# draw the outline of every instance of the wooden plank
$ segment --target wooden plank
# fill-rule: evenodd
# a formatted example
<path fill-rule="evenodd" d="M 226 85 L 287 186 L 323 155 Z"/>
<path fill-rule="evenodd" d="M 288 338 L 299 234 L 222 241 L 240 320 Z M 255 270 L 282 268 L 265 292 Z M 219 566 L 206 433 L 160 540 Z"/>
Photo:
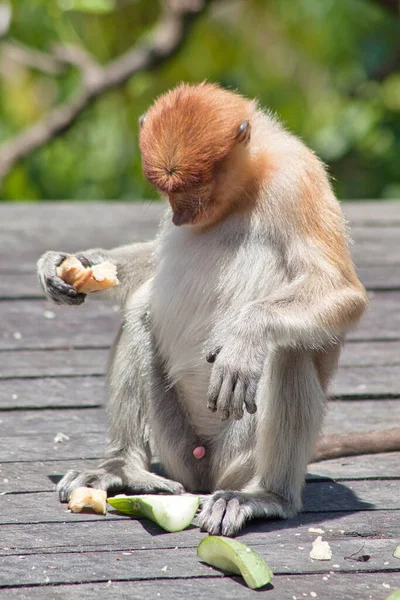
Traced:
<path fill-rule="evenodd" d="M 45 409 L 38 411 L 7 411 L 0 413 L 0 435 L 11 437 L 36 437 L 61 431 L 68 435 L 74 436 L 75 439 L 88 433 L 101 433 L 105 435 L 106 425 L 105 412 L 103 408 L 83 408 L 79 410 L 71 409 Z M 400 400 L 382 400 L 378 401 L 370 400 L 338 400 L 328 403 L 324 426 L 324 433 L 332 433 L 356 431 L 367 431 L 373 429 L 384 429 L 393 427 L 393 417 L 400 408 Z"/>
<path fill-rule="evenodd" d="M 155 598 L 182 600 L 203 600 L 212 598 L 225 599 L 239 598 L 245 600 L 254 599 L 256 593 L 243 585 L 238 577 L 225 576 L 224 578 L 206 577 L 195 579 L 159 579 L 152 581 L 113 581 L 75 585 L 47 585 L 33 586 L 24 592 L 18 588 L 7 588 L 4 593 L 9 600 L 84 600 L 98 600 L 98 598 L 107 597 L 135 600 L 151 599 Z M 315 597 L 325 600 L 349 600 L 353 598 L 359 600 L 385 600 L 398 585 L 398 572 L 368 573 L 322 574 L 292 575 L 287 574 L 275 576 L 270 588 L 258 592 L 270 600 L 301 600 L 305 597 Z"/>
<path fill-rule="evenodd" d="M 104 410 L 100 408 L 75 410 L 71 409 L 31 411 L 27 412 L 9 411 L 0 414 L 0 461 L 23 461 L 56 459 L 65 456 L 71 458 L 101 457 L 106 439 L 106 422 Z M 365 401 L 341 401 L 331 402 L 328 406 L 324 429 L 325 433 L 360 431 L 367 431 L 373 429 L 385 429 L 393 426 L 393 416 L 399 408 L 399 401 L 395 400 Z M 61 444 L 55 441 L 59 432 L 68 437 Z"/>
<path fill-rule="evenodd" d="M 345 483 L 339 483 L 331 481 L 315 481 L 307 484 L 303 493 L 304 511 L 313 513 L 342 512 L 366 510 L 387 510 L 400 509 L 400 480 L 375 481 L 353 480 Z M 65 506 L 58 503 L 56 495 L 52 493 L 38 492 L 39 493 L 15 494 L 5 494 L 2 499 L 2 510 L 0 514 L 0 523 L 45 523 L 81 520 L 106 519 L 101 515 L 75 515 L 67 512 Z M 107 518 L 120 518 L 110 513 Z"/>
<path fill-rule="evenodd" d="M 338 400 L 328 404 L 324 427 L 324 433 L 347 433 L 353 431 L 366 431 L 374 429 L 387 429 L 393 427 L 394 418 L 395 414 L 400 415 L 400 402 L 397 400 L 386 400 L 378 401 L 370 400 L 352 401 Z"/>
<path fill-rule="evenodd" d="M 101 302 L 92 302 L 80 307 L 68 306 L 52 306 L 51 310 L 55 317 L 51 319 L 46 318 L 49 305 L 45 302 L 31 300 L 33 301 L 5 301 L 1 303 L 2 321 L 0 328 L 0 349 L 35 348 L 68 348 L 74 346 L 81 346 L 91 348 L 109 346 L 112 342 L 118 330 L 120 320 L 119 316 L 109 303 Z"/>
<path fill-rule="evenodd" d="M 89 459 L 71 458 L 64 452 L 61 456 L 58 451 L 54 451 L 54 460 L 43 461 L 9 462 L 0 463 L 0 492 L 14 493 L 19 492 L 33 492 L 44 491 L 49 492 L 54 490 L 54 484 L 70 469 L 82 470 L 86 468 L 94 468 L 99 462 L 99 458 Z M 344 481 L 348 480 L 385 478 L 400 478 L 400 451 L 391 453 L 348 457 L 310 464 L 306 478 L 312 480 L 324 478 Z"/>
<path fill-rule="evenodd" d="M 93 407 L 103 404 L 104 398 L 104 382 L 102 377 L 75 377 L 73 378 L 40 378 L 0 380 L 0 404 L 2 411 L 15 408 L 24 409 L 58 407 Z"/>
<path fill-rule="evenodd" d="M 32 351 L 28 350 L 14 351 L 7 352 L 7 359 L 6 363 L 1 365 L 0 370 L 0 377 L 4 378 L 37 377 L 56 377 L 91 375 L 99 376 L 105 373 L 107 361 L 109 353 L 109 349 L 81 349 L 77 350 L 72 349 L 68 350 L 38 350 Z"/>
<path fill-rule="evenodd" d="M 197 527 L 192 527 L 182 532 L 161 535 L 161 529 L 149 521 L 126 518 L 116 519 L 107 518 L 82 521 L 75 515 L 77 520 L 60 523 L 51 523 L 3 525 L 0 556 L 44 552 L 48 553 L 100 551 L 131 551 L 143 549 L 156 549 L 195 548 L 204 536 Z M 273 541 L 288 545 L 309 547 L 317 535 L 314 528 L 323 529 L 323 539 L 340 541 L 346 539 L 358 544 L 361 539 L 390 539 L 394 547 L 400 534 L 399 512 L 382 510 L 353 513 L 324 513 L 317 516 L 313 513 L 304 513 L 286 521 L 275 519 L 256 520 L 248 524 L 240 533 L 240 541 L 253 546 L 265 545 Z"/>
<path fill-rule="evenodd" d="M 0 585 L 4 586 L 42 584 L 46 582 L 53 583 L 130 580 L 137 580 L 203 577 L 222 577 L 221 572 L 206 565 L 197 558 L 195 548 L 179 548 L 172 550 L 145 549 L 133 552 L 129 555 L 116 552 L 106 552 L 64 553 L 48 555 L 44 558 L 41 554 L 26 554 L 22 560 L 19 556 L 2 556 L 2 569 L 0 573 Z M 256 548 L 276 574 L 295 574 L 304 572 L 315 573 L 326 573 L 332 570 L 337 572 L 352 570 L 351 565 L 343 559 L 357 549 L 357 544 L 349 540 L 341 540 L 340 542 L 332 541 L 330 545 L 334 556 L 338 562 L 329 561 L 329 566 L 323 561 L 312 561 L 309 556 L 309 549 L 302 546 L 294 548 L 291 543 L 291 552 L 281 543 L 272 541 L 265 545 Z M 391 555 L 393 548 L 393 540 L 373 539 L 368 541 L 368 549 L 371 557 L 368 562 L 356 563 L 357 572 L 389 571 L 398 568 L 398 562 Z M 340 565 L 334 569 L 333 564 Z"/>
<path fill-rule="evenodd" d="M 72 459 L 79 458 L 101 458 L 104 452 L 105 442 L 105 432 L 95 433 L 88 432 L 83 435 L 68 433 L 70 439 L 62 442 L 64 443 L 55 443 L 54 439 L 56 434 L 59 432 L 63 433 L 63 423 L 59 423 L 58 428 L 55 424 L 55 429 L 53 433 L 41 433 L 39 439 L 36 435 L 14 436 L 3 436 L 0 440 L 0 461 L 3 462 L 48 460 L 67 457 Z"/>
<path fill-rule="evenodd" d="M 27 272 L 5 272 L 1 273 L 0 282 L 0 299 L 32 299 L 45 298 L 39 285 L 35 271 L 33 269 Z M 372 291 L 395 290 L 400 288 L 400 264 L 388 265 L 379 264 L 363 267 L 362 266 L 357 269 L 358 275 L 366 288 Z"/>
<path fill-rule="evenodd" d="M 400 201 L 387 201 L 359 200 L 357 201 L 341 201 L 342 210 L 352 226 L 356 224 L 365 227 L 383 227 L 396 225 L 400 226 Z"/>
<path fill-rule="evenodd" d="M 371 367 L 343 367 L 339 369 L 330 388 L 332 396 L 340 398 L 375 397 L 400 397 L 400 365 L 381 366 L 371 365 Z M 393 356 L 390 351 L 390 345 L 386 345 L 387 356 L 391 356 L 390 360 L 393 360 Z"/>
<path fill-rule="evenodd" d="M 54 491 L 56 482 L 70 469 L 76 469 L 81 470 L 87 468 L 94 468 L 98 463 L 98 459 L 70 459 L 67 457 L 57 455 L 58 460 L 44 461 L 18 462 L 0 463 L 0 492 L 6 492 L 10 493 L 23 492 Z"/>
<path fill-rule="evenodd" d="M 0 350 L 23 348 L 54 348 L 83 347 L 92 348 L 108 346 L 115 336 L 119 325 L 119 315 L 108 302 L 91 302 L 79 307 L 52 307 L 53 319 L 46 318 L 48 307 L 47 303 L 33 300 L 25 301 L 18 300 L 1 302 L 2 322 L 0 330 Z M 370 309 L 363 317 L 357 330 L 349 335 L 349 339 L 360 340 L 398 340 L 400 328 L 400 291 L 370 293 Z"/>
<path fill-rule="evenodd" d="M 109 247 L 124 243 L 153 238 L 156 232 L 158 223 L 164 210 L 163 203 L 154 202 L 136 203 L 104 203 L 88 202 L 77 204 L 72 203 L 56 203 L 36 204 L 32 206 L 1 203 L 0 212 L 0 236 L 1 242 L 0 269 L 8 272 L 20 269 L 34 269 L 37 258 L 44 252 L 50 249 L 74 252 L 85 248 L 102 246 Z M 354 206 L 347 204 L 343 205 L 352 222 L 352 236 L 355 241 L 352 251 L 359 266 L 367 264 L 388 264 L 400 262 L 400 250 L 396 242 L 400 225 L 400 208 L 398 203 L 372 207 L 365 203 Z M 96 227 L 93 226 L 93 213 L 96 213 Z M 383 251 L 389 247 L 393 252 Z M 382 227 L 386 229 L 382 237 Z"/>
<path fill-rule="evenodd" d="M 394 453 L 377 454 L 346 457 L 310 464 L 308 468 L 308 477 L 316 476 L 323 477 L 329 477 L 336 480 L 357 479 L 382 478 L 400 478 L 400 452 L 392 452 Z"/>
<path fill-rule="evenodd" d="M 0 436 L 5 435 L 19 437 L 36 437 L 45 434 L 55 434 L 55 432 L 62 431 L 68 435 L 83 436 L 89 433 L 100 433 L 105 435 L 106 427 L 106 421 L 105 410 L 102 408 L 88 408 L 79 410 L 72 409 L 60 410 L 20 411 L 8 411 L 0 413 Z"/>
<path fill-rule="evenodd" d="M 33 271 L 40 255 L 47 250 L 57 250 L 73 252 L 87 248 L 102 246 L 108 248 L 121 244 L 150 239 L 154 237 L 163 211 L 163 203 L 108 203 L 88 202 L 79 204 L 73 203 L 40 203 L 32 206 L 1 203 L 0 209 L 0 269 L 8 272 L 21 269 Z M 92 220 L 95 213 L 95 226 Z"/>
<path fill-rule="evenodd" d="M 369 367 L 364 369 L 366 376 L 368 368 L 380 366 L 397 366 L 400 362 L 400 342 L 395 340 L 387 340 L 383 341 L 379 341 L 357 342 L 353 343 L 349 342 L 346 343 L 340 358 L 340 366 L 352 368 L 357 366 L 364 367 Z"/>

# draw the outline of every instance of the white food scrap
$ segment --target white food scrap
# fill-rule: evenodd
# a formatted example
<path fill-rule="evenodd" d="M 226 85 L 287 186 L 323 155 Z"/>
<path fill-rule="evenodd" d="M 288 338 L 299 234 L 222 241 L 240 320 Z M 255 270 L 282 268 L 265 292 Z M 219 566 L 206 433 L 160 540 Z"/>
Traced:
<path fill-rule="evenodd" d="M 322 537 L 318 536 L 312 544 L 312 549 L 310 553 L 310 558 L 317 560 L 332 560 L 332 551 L 327 541 L 322 541 Z"/>
<path fill-rule="evenodd" d="M 103 490 L 85 487 L 81 487 L 74 490 L 71 495 L 68 505 L 68 507 L 72 512 L 77 513 L 86 510 L 101 514 L 106 514 L 106 503 L 107 493 Z"/>

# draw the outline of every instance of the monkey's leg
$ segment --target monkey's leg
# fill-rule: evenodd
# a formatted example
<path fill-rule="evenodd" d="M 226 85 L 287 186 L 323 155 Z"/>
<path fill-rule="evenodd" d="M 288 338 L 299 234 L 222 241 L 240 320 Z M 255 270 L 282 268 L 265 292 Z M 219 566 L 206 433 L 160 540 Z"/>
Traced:
<path fill-rule="evenodd" d="M 256 438 L 254 448 L 255 474 L 248 483 L 237 491 L 234 481 L 229 481 L 230 491 L 217 491 L 205 504 L 199 518 L 200 526 L 211 534 L 235 535 L 247 520 L 259 517 L 277 517 L 287 518 L 296 514 L 301 509 L 301 494 L 308 462 L 321 427 L 323 418 L 325 397 L 311 353 L 282 349 L 278 349 L 268 357 L 264 374 L 259 384 Z M 222 479 L 216 483 L 216 487 L 226 486 Z M 232 429 L 241 425 L 232 422 Z M 234 431 L 229 434 L 234 438 Z"/>
<path fill-rule="evenodd" d="M 120 491 L 131 493 L 179 493 L 184 490 L 181 484 L 149 472 L 151 458 L 150 447 L 151 425 L 149 411 L 153 394 L 163 395 L 163 388 L 157 388 L 151 375 L 153 358 L 150 334 L 146 318 L 148 286 L 144 285 L 138 292 L 130 303 L 127 322 L 122 326 L 112 351 L 108 375 L 108 412 L 110 428 L 107 457 L 97 468 L 80 471 L 70 470 L 58 484 L 58 490 L 61 501 L 67 501 L 74 489 L 83 485 L 115 492 Z"/>

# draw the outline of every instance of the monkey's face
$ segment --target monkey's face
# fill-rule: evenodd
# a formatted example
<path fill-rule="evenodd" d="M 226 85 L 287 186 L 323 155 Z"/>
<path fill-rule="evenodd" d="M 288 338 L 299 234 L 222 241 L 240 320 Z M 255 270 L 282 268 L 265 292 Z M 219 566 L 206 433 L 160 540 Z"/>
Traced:
<path fill-rule="evenodd" d="M 250 130 L 249 123 L 247 119 L 249 110 L 248 101 L 236 94 L 224 90 L 213 84 L 203 84 L 192 86 L 183 85 L 160 97 L 140 121 L 140 143 L 143 171 L 148 180 L 153 183 L 170 202 L 173 213 L 173 221 L 174 225 L 195 224 L 206 224 L 215 220 L 217 204 L 216 176 L 220 166 L 239 143 L 244 141 Z"/>

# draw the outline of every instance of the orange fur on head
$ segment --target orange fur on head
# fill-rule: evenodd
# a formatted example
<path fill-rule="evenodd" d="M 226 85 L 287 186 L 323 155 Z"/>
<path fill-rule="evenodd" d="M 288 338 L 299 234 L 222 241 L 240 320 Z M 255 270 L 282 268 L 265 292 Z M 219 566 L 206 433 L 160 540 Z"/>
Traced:
<path fill-rule="evenodd" d="M 225 90 L 213 84 L 205 83 L 198 85 L 182 85 L 160 97 L 149 110 L 140 132 L 140 145 L 143 169 L 146 176 L 158 189 L 167 194 L 185 192 L 202 188 L 211 182 L 215 165 L 229 153 L 237 142 L 238 128 L 249 116 L 249 101 L 237 94 Z"/>

